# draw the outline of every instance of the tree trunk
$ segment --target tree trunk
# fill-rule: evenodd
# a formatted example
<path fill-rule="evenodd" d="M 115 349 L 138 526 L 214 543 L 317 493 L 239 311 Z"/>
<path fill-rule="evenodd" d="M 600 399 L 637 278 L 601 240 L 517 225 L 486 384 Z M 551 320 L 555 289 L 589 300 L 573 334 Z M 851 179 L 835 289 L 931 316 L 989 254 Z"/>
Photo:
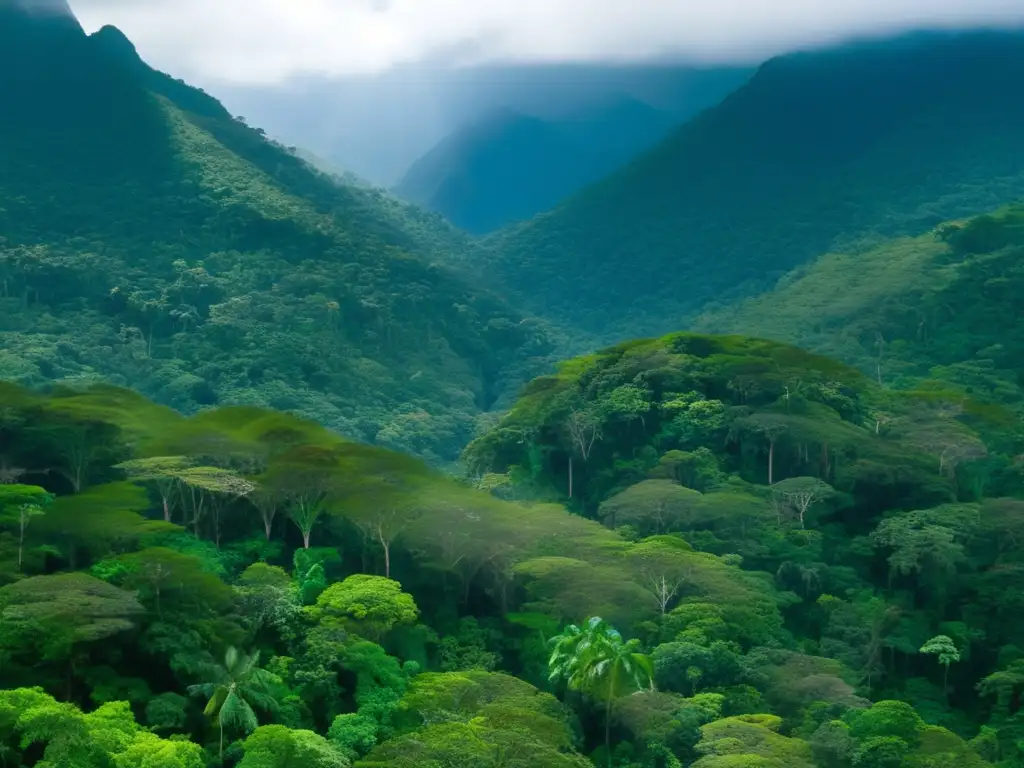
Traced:
<path fill-rule="evenodd" d="M 163 518 L 165 522 L 171 522 L 171 514 L 170 510 L 169 501 L 166 495 L 162 495 L 163 514 Z"/>
<path fill-rule="evenodd" d="M 384 549 L 385 561 L 385 577 L 390 579 L 390 569 L 391 565 L 390 556 L 390 543 L 382 540 L 382 544 Z"/>
<path fill-rule="evenodd" d="M 568 468 L 568 498 L 572 499 L 573 493 L 573 458 L 571 453 L 569 457 Z"/>
<path fill-rule="evenodd" d="M 309 549 L 310 547 L 311 529 L 301 531 L 302 532 L 304 549 Z"/>
<path fill-rule="evenodd" d="M 773 485 L 773 468 L 774 458 L 775 440 L 771 439 L 769 446 L 768 477 L 768 484 Z"/>
<path fill-rule="evenodd" d="M 606 705 L 605 732 L 606 759 L 608 768 L 611 768 L 612 764 L 612 757 L 610 749 L 610 720 L 612 703 L 613 699 L 610 694 Z"/>
<path fill-rule="evenodd" d="M 18 548 L 18 570 L 22 570 L 23 556 L 23 546 L 26 527 L 27 522 L 23 516 L 20 522 L 20 528 Z"/>
<path fill-rule="evenodd" d="M 271 537 L 272 523 L 272 519 L 264 518 L 265 537 L 266 541 L 270 541 Z"/>

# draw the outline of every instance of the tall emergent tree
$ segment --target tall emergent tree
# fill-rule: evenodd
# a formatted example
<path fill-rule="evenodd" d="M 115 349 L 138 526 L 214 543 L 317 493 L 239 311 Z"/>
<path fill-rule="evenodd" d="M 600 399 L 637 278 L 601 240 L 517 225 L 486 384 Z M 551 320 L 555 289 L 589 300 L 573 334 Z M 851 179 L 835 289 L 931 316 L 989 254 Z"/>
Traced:
<path fill-rule="evenodd" d="M 611 766 L 610 733 L 611 711 L 614 700 L 628 691 L 640 689 L 652 684 L 653 668 L 650 658 L 639 652 L 639 640 L 624 641 L 620 633 L 599 617 L 591 617 L 584 626 L 568 625 L 562 633 L 551 640 L 553 650 L 548 662 L 549 678 L 552 682 L 563 680 L 570 690 L 575 690 L 605 702 L 605 745 L 608 765 Z"/>
<path fill-rule="evenodd" d="M 252 705 L 271 712 L 277 708 L 277 703 L 271 692 L 271 686 L 276 680 L 275 675 L 258 667 L 259 651 L 250 656 L 240 653 L 235 647 L 229 647 L 226 652 L 223 665 L 209 665 L 205 671 L 208 682 L 190 686 L 188 690 L 190 695 L 200 695 L 209 698 L 203 714 L 215 718 L 220 734 L 220 758 L 223 763 L 224 734 L 225 726 L 235 727 L 249 734 L 258 727 L 258 720 Z"/>
<path fill-rule="evenodd" d="M 961 656 L 954 641 L 946 635 L 937 635 L 926 642 L 920 649 L 920 653 L 935 655 L 944 668 L 943 683 L 943 692 L 948 701 L 948 675 L 950 664 L 960 661 Z"/>
<path fill-rule="evenodd" d="M 15 483 L 0 485 L 0 526 L 8 519 L 17 529 L 18 540 L 17 569 L 22 570 L 25 534 L 31 519 L 44 513 L 44 508 L 52 501 L 53 496 L 40 487 Z"/>

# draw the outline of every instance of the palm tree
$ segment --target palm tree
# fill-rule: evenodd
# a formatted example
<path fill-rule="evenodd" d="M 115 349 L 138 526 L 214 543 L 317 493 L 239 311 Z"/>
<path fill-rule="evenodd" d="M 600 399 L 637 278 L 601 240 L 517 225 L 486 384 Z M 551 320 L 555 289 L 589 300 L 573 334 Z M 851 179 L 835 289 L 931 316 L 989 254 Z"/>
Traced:
<path fill-rule="evenodd" d="M 564 680 L 569 689 L 582 692 L 605 701 L 605 742 L 608 764 L 611 765 L 610 737 L 611 710 L 614 699 L 628 690 L 636 690 L 652 685 L 653 670 L 649 656 L 639 652 L 640 643 L 636 640 L 624 641 L 620 633 L 599 617 L 591 617 L 583 627 L 570 625 L 559 635 L 552 639 L 553 651 L 548 663 L 550 681 Z"/>
<path fill-rule="evenodd" d="M 200 695 L 209 698 L 203 714 L 216 719 L 220 732 L 220 759 L 223 763 L 224 734 L 225 726 L 237 727 L 248 734 L 260 725 L 252 705 L 270 712 L 278 707 L 269 687 L 279 680 L 275 675 L 258 667 L 259 651 L 248 657 L 232 646 L 226 650 L 223 666 L 216 664 L 205 665 L 204 673 L 210 681 L 188 687 L 189 695 Z"/>

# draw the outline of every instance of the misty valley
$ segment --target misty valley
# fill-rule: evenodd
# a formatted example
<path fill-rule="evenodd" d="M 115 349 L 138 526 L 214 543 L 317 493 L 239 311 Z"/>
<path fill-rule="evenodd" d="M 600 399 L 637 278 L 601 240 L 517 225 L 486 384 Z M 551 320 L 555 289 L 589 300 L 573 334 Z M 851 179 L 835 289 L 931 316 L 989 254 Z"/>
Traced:
<path fill-rule="evenodd" d="M 63 0 L 0 0 L 0 768 L 1024 768 L 1024 101 L 1024 31 L 1012 25 L 938 23 L 796 49 L 751 61 L 574 61 L 571 57 L 437 69 L 437 81 L 415 80 L 406 61 L 361 80 L 329 81 L 260 89 L 224 84 L 225 100 L 153 66 L 125 27 L 87 28 Z M 79 16 L 164 12 L 83 0 Z M 224 58 L 249 31 L 239 33 L 214 45 Z"/>

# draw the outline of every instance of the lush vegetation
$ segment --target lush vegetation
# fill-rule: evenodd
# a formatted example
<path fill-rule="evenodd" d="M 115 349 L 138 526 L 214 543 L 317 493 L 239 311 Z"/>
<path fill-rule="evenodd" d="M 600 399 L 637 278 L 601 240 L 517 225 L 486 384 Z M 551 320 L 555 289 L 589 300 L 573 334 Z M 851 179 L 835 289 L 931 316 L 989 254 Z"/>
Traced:
<path fill-rule="evenodd" d="M 501 300 L 465 283 L 441 264 L 466 244 L 451 227 L 378 191 L 339 184 L 229 114 L 213 98 L 144 66 L 125 37 L 109 27 L 88 38 L 71 20 L 29 19 L 0 56 L 0 102 L 17 106 L 0 125 L 0 321 L 0 377 L 38 386 L 48 381 L 104 380 L 129 386 L 186 412 L 221 403 L 258 404 L 301 413 L 357 439 L 398 447 L 438 461 L 451 460 L 474 433 L 476 418 L 528 376 L 531 359 L 548 353 L 544 333 Z"/>
<path fill-rule="evenodd" d="M 727 301 L 769 288 L 783 273 L 830 250 L 845 249 L 866 236 L 919 235 L 946 220 L 991 210 L 1024 194 L 1024 107 L 1007 98 L 1004 84 L 1024 78 L 1024 36 L 1018 33 L 980 33 L 955 36 L 928 36 L 782 57 L 765 63 L 751 81 L 626 168 L 573 197 L 554 210 L 491 238 L 479 258 L 489 277 L 538 314 L 611 343 L 625 338 L 664 333 L 681 328 L 710 301 Z"/>
<path fill-rule="evenodd" d="M 145 66 L 125 38 L 110 27 L 88 38 L 67 14 L 30 17 L 5 3 L 0 23 L 0 103 L 16 106 L 0 129 L 0 653 L 0 768 L 897 768 L 1024 768 L 1024 604 L 1024 498 L 1020 286 L 1024 207 L 939 225 L 947 216 L 993 208 L 1022 191 L 1021 109 L 1001 84 L 1024 68 L 1018 34 L 923 39 L 785 58 L 766 64 L 752 83 L 628 170 L 474 253 L 456 230 L 378 191 L 321 173 L 204 94 Z M 576 338 L 671 325 L 716 300 L 699 324 L 792 340 L 813 351 L 750 337 L 685 333 L 629 342 L 569 361 L 531 383 L 501 419 L 477 423 L 552 353 L 548 330 L 450 271 L 472 267 L 529 294 L 531 305 L 571 324 Z M 758 299 L 726 308 L 731 295 L 831 247 L 839 248 Z M 410 453 L 443 463 L 465 445 L 463 479 L 452 480 Z"/>
<path fill-rule="evenodd" d="M 557 374 L 535 380 L 497 428 L 469 444 L 465 458 L 479 482 L 505 498 L 561 503 L 634 542 L 635 567 L 660 615 L 630 629 L 653 661 L 654 691 L 624 700 L 619 728 L 650 727 L 643 751 L 621 731 L 620 759 L 659 764 L 651 751 L 666 748 L 680 761 L 698 766 L 770 765 L 881 766 L 1023 764 L 1017 745 L 1018 651 L 1024 639 L 1015 586 L 1024 556 L 1015 532 L 1024 512 L 1016 420 L 1007 410 L 979 403 L 943 381 L 922 380 L 905 392 L 882 388 L 857 371 L 773 341 L 680 334 L 622 345 L 563 364 Z M 743 595 L 709 604 L 693 595 L 707 587 L 706 575 L 666 564 L 683 549 L 696 558 L 718 557 L 743 569 L 750 589 L 769 589 L 785 620 L 781 626 Z M 722 696 L 724 720 L 695 724 L 700 740 L 681 746 L 683 719 L 672 696 Z"/>
<path fill-rule="evenodd" d="M 882 386 L 897 389 L 913 388 L 923 378 L 937 378 L 977 399 L 1019 410 L 1024 404 L 1024 328 L 1018 301 L 1024 289 L 1024 206 L 1017 205 L 964 221 L 946 223 L 924 236 L 894 240 L 850 254 L 829 254 L 783 278 L 773 291 L 737 305 L 708 312 L 697 321 L 700 328 L 721 331 L 756 329 L 759 335 L 793 343 L 854 364 Z"/>
<path fill-rule="evenodd" d="M 645 646 L 680 620 L 664 615 L 643 563 L 691 576 L 678 601 L 697 613 L 720 612 L 719 634 L 757 645 L 783 642 L 782 598 L 767 576 L 742 572 L 731 559 L 699 552 L 668 536 L 634 542 L 552 504 L 514 504 L 448 479 L 408 456 L 344 440 L 310 421 L 245 406 L 213 409 L 188 417 L 109 385 L 39 394 L 5 383 L 0 392 L 0 668 L 6 690 L 0 694 L 0 751 L 7 766 L 188 768 L 208 763 L 253 766 L 461 766 L 586 766 L 579 752 L 643 740 L 619 722 L 618 708 L 652 673 Z M 690 684 L 676 695 L 660 693 L 650 701 L 690 712 L 691 725 L 679 747 L 685 753 L 700 739 L 695 727 L 743 706 L 753 689 L 726 686 L 720 696 L 696 698 Z M 559 628 L 598 615 L 581 630 Z M 643 635 L 625 641 L 612 627 Z M 549 637 L 561 637 L 552 664 Z M 571 709 L 551 694 L 564 692 Z"/>

